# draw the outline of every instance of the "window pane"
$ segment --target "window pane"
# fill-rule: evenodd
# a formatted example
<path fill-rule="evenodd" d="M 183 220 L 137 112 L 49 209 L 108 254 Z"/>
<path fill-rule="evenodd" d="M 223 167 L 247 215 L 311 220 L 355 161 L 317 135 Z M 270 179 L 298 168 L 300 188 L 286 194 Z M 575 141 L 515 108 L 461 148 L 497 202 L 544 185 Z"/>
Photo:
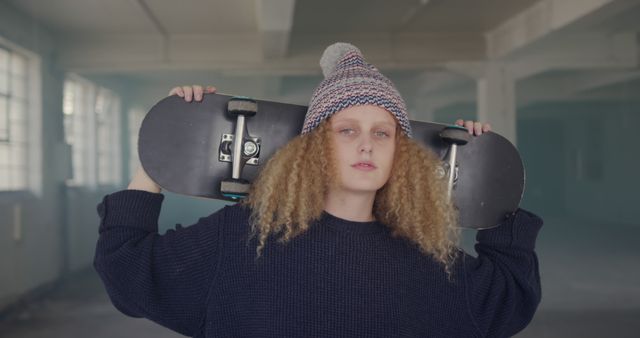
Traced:
<path fill-rule="evenodd" d="M 75 84 L 71 81 L 67 80 L 64 85 L 63 96 L 63 112 L 66 120 L 67 115 L 71 115 L 74 113 L 75 89 Z"/>
<path fill-rule="evenodd" d="M 98 90 L 95 103 L 95 112 L 97 117 L 97 121 L 100 122 L 104 121 L 106 112 L 105 110 L 105 106 L 106 92 L 103 90 Z"/>
<path fill-rule="evenodd" d="M 10 69 L 9 65 L 11 57 L 11 53 L 8 50 L 0 48 L 0 95 L 4 94 L 8 94 L 9 88 Z"/>
<path fill-rule="evenodd" d="M 6 143 L 0 143 L 0 168 L 5 168 L 8 166 L 9 162 L 9 145 Z"/>
<path fill-rule="evenodd" d="M 26 130 L 26 126 L 24 121 L 11 121 L 10 124 L 10 131 L 11 129 L 10 137 L 10 141 L 11 143 L 20 142 L 27 142 Z"/>
<path fill-rule="evenodd" d="M 99 89 L 95 109 L 96 113 L 97 131 L 97 150 L 98 180 L 99 184 L 111 184 L 118 183 L 119 177 L 119 161 L 117 149 L 118 145 L 118 141 L 116 137 L 119 126 L 117 124 L 119 112 L 119 101 L 113 93 L 104 89 Z"/>
<path fill-rule="evenodd" d="M 26 121 L 27 117 L 27 109 L 26 102 L 16 99 L 12 99 L 10 103 L 9 113 L 9 120 L 12 122 L 17 122 Z"/>
<path fill-rule="evenodd" d="M 30 96 L 39 95 L 40 93 L 27 94 L 27 76 L 29 64 L 27 57 L 13 52 L 8 49 L 0 48 L 0 142 L 4 141 L 3 151 L 0 155 L 0 172 L 4 179 L 0 184 L 0 190 L 17 190 L 26 189 L 29 176 L 28 153 L 31 149 L 29 142 L 27 125 L 28 121 L 28 109 Z M 41 145 L 32 145 L 36 148 Z"/>
<path fill-rule="evenodd" d="M 8 66 L 9 62 L 9 53 L 6 49 L 0 48 L 0 73 L 5 72 L 10 68 Z"/>
<path fill-rule="evenodd" d="M 26 163 L 26 145 L 22 142 L 14 142 L 10 148 L 9 160 L 11 166 L 24 166 Z"/>
<path fill-rule="evenodd" d="M 27 82 L 25 77 L 21 76 L 13 76 L 11 79 L 11 93 L 12 97 L 18 98 L 20 99 L 24 99 L 26 98 L 27 86 Z"/>
<path fill-rule="evenodd" d="M 20 77 L 25 77 L 26 75 L 26 71 L 27 63 L 25 58 L 18 54 L 12 53 L 10 60 L 11 66 L 10 64 L 11 73 L 15 75 L 13 76 Z"/>
<path fill-rule="evenodd" d="M 131 179 L 140 164 L 137 146 L 138 140 L 138 133 L 143 119 L 145 115 L 144 110 L 140 109 L 131 109 L 128 114 L 129 122 L 129 139 L 130 143 L 129 145 L 130 149 L 129 168 L 129 173 Z"/>
<path fill-rule="evenodd" d="M 8 170 L 2 167 L 0 167 L 0 190 L 8 190 L 9 188 L 10 182 L 9 177 Z"/>
<path fill-rule="evenodd" d="M 5 96 L 9 94 L 9 86 L 8 82 L 9 76 L 6 70 L 0 70 L 0 95 L 5 95 Z"/>
<path fill-rule="evenodd" d="M 71 146 L 72 154 L 72 166 L 73 178 L 66 183 L 76 186 L 90 184 L 88 174 L 89 164 L 93 157 L 89 156 L 87 147 L 91 144 L 90 139 L 94 133 L 94 126 L 88 125 L 88 118 L 89 114 L 93 114 L 93 98 L 89 95 L 91 92 L 91 84 L 85 81 L 78 80 L 74 78 L 67 78 L 64 85 L 63 100 L 64 126 L 65 140 Z"/>
<path fill-rule="evenodd" d="M 0 96 L 0 142 L 4 141 L 8 141 L 9 135 L 9 122 L 8 105 L 8 101 L 6 97 Z"/>
<path fill-rule="evenodd" d="M 79 77 L 72 75 L 67 78 L 64 85 L 63 104 L 65 139 L 72 146 L 73 166 L 73 179 L 67 183 L 74 185 L 114 184 L 119 183 L 120 169 L 119 148 L 117 136 L 119 131 L 119 98 L 109 90 Z"/>
<path fill-rule="evenodd" d="M 72 182 L 76 184 L 80 184 L 85 181 L 85 170 L 86 170 L 84 166 L 85 158 L 81 149 L 73 148 L 72 159 L 73 171 L 73 175 Z"/>

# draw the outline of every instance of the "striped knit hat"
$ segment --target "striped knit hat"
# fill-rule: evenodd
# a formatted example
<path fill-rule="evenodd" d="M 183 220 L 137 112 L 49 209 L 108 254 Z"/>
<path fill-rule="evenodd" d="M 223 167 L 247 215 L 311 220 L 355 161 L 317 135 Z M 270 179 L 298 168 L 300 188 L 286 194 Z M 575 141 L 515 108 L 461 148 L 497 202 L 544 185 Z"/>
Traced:
<path fill-rule="evenodd" d="M 301 133 L 306 134 L 318 126 L 321 122 L 334 114 L 346 108 L 359 105 L 374 105 L 385 109 L 394 115 L 405 135 L 411 138 L 411 128 L 405 104 L 392 82 L 378 71 L 374 66 L 366 62 L 362 54 L 358 48 L 348 43 L 336 43 L 326 48 L 320 61 L 325 78 L 316 89 L 312 96 Z"/>

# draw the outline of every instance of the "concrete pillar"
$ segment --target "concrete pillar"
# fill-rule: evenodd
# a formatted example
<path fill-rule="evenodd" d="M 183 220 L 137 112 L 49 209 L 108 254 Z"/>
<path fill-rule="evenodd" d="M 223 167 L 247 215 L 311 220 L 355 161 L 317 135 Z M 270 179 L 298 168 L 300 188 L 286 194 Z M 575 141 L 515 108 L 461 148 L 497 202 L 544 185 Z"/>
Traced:
<path fill-rule="evenodd" d="M 483 75 L 478 78 L 477 83 L 477 93 L 478 121 L 491 124 L 493 130 L 506 138 L 515 145 L 517 140 L 516 127 L 516 111 L 515 80 L 505 64 L 492 62 L 487 64 Z"/>

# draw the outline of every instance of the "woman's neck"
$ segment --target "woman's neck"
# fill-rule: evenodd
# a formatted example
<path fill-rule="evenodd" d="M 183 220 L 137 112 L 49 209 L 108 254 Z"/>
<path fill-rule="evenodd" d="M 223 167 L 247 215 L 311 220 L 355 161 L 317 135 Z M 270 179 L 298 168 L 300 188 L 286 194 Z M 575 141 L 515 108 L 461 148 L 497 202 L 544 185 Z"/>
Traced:
<path fill-rule="evenodd" d="M 364 222 L 372 221 L 375 219 L 372 212 L 376 193 L 375 192 L 353 192 L 335 189 L 328 192 L 325 198 L 324 210 L 332 215 L 349 221 Z"/>

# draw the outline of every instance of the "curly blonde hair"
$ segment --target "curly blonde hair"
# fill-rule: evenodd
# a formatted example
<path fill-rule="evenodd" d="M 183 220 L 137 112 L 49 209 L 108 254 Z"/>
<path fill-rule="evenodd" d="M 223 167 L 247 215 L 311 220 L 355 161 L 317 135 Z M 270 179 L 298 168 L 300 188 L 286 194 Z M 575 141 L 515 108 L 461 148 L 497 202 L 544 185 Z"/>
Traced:
<path fill-rule="evenodd" d="M 313 131 L 304 135 L 299 135 L 278 151 L 268 162 L 252 185 L 248 198 L 243 202 L 251 208 L 251 238 L 258 237 L 257 257 L 259 257 L 269 236 L 283 233 L 278 242 L 285 243 L 308 230 L 311 222 L 321 217 L 326 193 L 333 184 L 337 184 L 339 175 L 334 160 L 330 123 L 327 119 Z M 403 237 L 416 244 L 423 253 L 431 256 L 444 265 L 448 274 L 456 257 L 459 234 L 457 230 L 457 214 L 452 204 L 447 200 L 446 182 L 436 174 L 440 160 L 437 155 L 398 131 L 396 135 L 396 147 L 393 166 L 389 180 L 376 194 L 373 213 L 376 219 L 391 229 L 393 237 Z"/>

